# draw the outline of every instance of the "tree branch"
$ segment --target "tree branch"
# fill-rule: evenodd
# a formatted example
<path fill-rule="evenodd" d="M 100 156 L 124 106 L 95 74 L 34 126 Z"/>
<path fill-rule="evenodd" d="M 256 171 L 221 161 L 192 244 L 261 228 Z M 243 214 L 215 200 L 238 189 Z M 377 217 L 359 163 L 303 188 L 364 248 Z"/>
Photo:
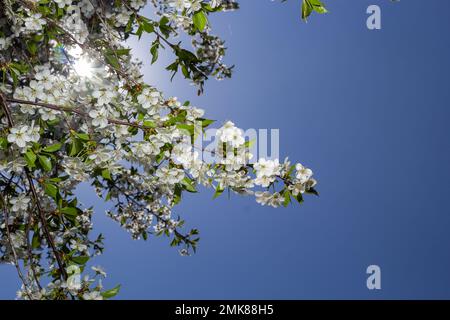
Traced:
<path fill-rule="evenodd" d="M 74 108 L 45 103 L 40 102 L 36 102 L 18 99 L 10 98 L 6 98 L 6 101 L 12 103 L 24 104 L 37 106 L 58 111 L 62 111 L 77 114 L 83 117 L 89 117 L 88 113 Z M 109 124 L 113 124 L 139 128 L 143 130 L 148 130 L 148 128 L 144 126 L 134 122 L 130 122 L 111 118 L 107 118 Z"/>

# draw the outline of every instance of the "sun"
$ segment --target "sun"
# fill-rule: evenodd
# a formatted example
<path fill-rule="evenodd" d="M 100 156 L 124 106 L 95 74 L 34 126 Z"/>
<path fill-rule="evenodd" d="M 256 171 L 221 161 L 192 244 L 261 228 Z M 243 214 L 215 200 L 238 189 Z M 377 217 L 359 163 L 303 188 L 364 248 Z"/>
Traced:
<path fill-rule="evenodd" d="M 75 46 L 68 49 L 67 52 L 72 58 L 73 59 L 71 62 L 72 67 L 76 74 L 82 77 L 92 77 L 94 69 L 92 64 L 88 58 L 83 52 L 82 48 L 79 46 Z"/>
<path fill-rule="evenodd" d="M 79 76 L 84 77 L 92 77 L 93 73 L 93 69 L 94 70 L 92 65 L 87 58 L 83 57 L 82 57 L 78 59 L 72 65 L 74 70 Z"/>

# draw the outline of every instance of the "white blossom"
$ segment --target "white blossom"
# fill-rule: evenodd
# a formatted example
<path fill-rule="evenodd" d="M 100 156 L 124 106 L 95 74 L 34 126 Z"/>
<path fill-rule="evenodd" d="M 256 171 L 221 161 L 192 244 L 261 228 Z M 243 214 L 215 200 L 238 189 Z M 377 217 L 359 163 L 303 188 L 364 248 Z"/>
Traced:
<path fill-rule="evenodd" d="M 184 171 L 176 168 L 161 167 L 160 169 L 159 167 L 155 174 L 160 180 L 160 181 L 168 184 L 172 184 L 172 185 L 180 182 L 185 176 Z"/>
<path fill-rule="evenodd" d="M 302 164 L 298 163 L 297 165 L 296 163 L 296 168 L 297 172 L 296 173 L 296 177 L 299 181 L 299 182 L 303 184 L 307 182 L 312 176 L 313 174 L 312 170 L 303 166 Z"/>
<path fill-rule="evenodd" d="M 151 114 L 155 113 L 157 109 L 155 107 L 159 105 L 161 97 L 161 94 L 157 91 L 153 90 L 149 88 L 145 88 L 142 92 L 137 98 L 138 101 L 141 106 L 145 109 L 149 109 L 150 114 Z"/>
<path fill-rule="evenodd" d="M 103 300 L 103 297 L 99 291 L 92 291 L 83 294 L 83 299 L 86 300 Z"/>
<path fill-rule="evenodd" d="M 92 124 L 95 126 L 100 128 L 104 128 L 107 127 L 108 123 L 108 110 L 107 112 L 106 108 L 102 107 L 102 108 L 91 110 L 89 113 L 89 115 L 92 119 L 93 117 Z"/>
<path fill-rule="evenodd" d="M 12 204 L 11 211 L 12 209 L 12 212 L 26 211 L 28 208 L 31 199 L 23 194 L 21 194 L 18 197 L 12 198 L 8 201 Z"/>
<path fill-rule="evenodd" d="M 64 7 L 72 4 L 72 0 L 54 0 L 58 5 L 59 8 L 64 8 Z"/>
<path fill-rule="evenodd" d="M 13 143 L 14 143 L 20 148 L 24 148 L 26 147 L 28 142 L 33 141 L 35 142 L 39 140 L 39 127 L 29 129 L 31 128 L 26 125 L 25 125 L 18 127 L 14 127 L 10 129 L 10 132 L 7 137 L 8 142 Z"/>
<path fill-rule="evenodd" d="M 42 14 L 38 13 L 34 14 L 29 17 L 27 17 L 24 19 L 25 25 L 25 27 L 27 31 L 40 31 L 42 28 L 46 23 L 45 19 L 42 18 Z"/>

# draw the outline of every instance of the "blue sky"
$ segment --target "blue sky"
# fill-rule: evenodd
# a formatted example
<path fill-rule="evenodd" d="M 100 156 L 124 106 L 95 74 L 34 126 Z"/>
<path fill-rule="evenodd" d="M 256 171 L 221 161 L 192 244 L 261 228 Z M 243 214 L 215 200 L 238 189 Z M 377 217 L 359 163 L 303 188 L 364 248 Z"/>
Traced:
<path fill-rule="evenodd" d="M 200 228 L 201 236 L 198 254 L 183 258 L 162 239 L 134 241 L 102 212 L 109 207 L 95 198 L 88 188 L 82 190 L 83 203 L 96 206 L 95 231 L 106 235 L 106 253 L 95 260 L 109 273 L 104 285 L 122 284 L 120 299 L 318 299 L 350 298 L 367 299 L 392 298 L 450 298 L 450 205 L 447 197 L 450 192 L 449 104 L 450 45 L 448 36 L 450 3 L 442 0 L 409 0 L 393 4 L 386 0 L 328 1 L 329 15 L 312 17 L 307 25 L 300 21 L 299 1 L 291 0 L 286 3 L 243 0 L 239 11 L 216 15 L 211 19 L 215 32 L 225 38 L 229 47 L 227 61 L 236 65 L 233 79 L 220 82 L 210 81 L 203 96 L 197 97 L 194 88 L 178 77 L 171 83 L 163 69 L 170 59 L 162 57 L 156 66 L 149 67 L 150 38 L 132 42 L 135 54 L 146 61 L 146 80 L 157 85 L 168 95 L 174 95 L 206 109 L 208 117 L 219 121 L 232 120 L 241 128 L 280 128 L 280 158 L 287 156 L 312 168 L 319 182 L 320 198 L 308 197 L 303 205 L 282 209 L 261 208 L 252 198 L 242 198 L 234 195 L 213 200 L 211 191 L 186 196 L 177 211 L 187 220 L 187 226 Z M 18 283 L 13 266 L 0 265 L 0 299 L 12 298 Z M 366 27 L 366 9 L 371 3 L 380 5 L 382 12 L 382 30 L 370 32 Z M 380 265 L 382 274 L 382 290 L 370 292 L 366 287 L 366 267 L 372 264 Z"/>

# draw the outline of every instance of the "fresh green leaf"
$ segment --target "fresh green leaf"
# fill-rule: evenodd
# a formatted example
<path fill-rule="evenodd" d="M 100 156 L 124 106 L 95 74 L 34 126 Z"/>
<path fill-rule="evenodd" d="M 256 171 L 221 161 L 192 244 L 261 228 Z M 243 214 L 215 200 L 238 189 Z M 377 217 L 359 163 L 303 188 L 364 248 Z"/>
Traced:
<path fill-rule="evenodd" d="M 105 168 L 105 169 L 102 170 L 101 174 L 104 179 L 108 180 L 112 180 L 110 171 L 109 170 Z"/>
<path fill-rule="evenodd" d="M 119 285 L 114 288 L 103 292 L 101 294 L 103 298 L 107 299 L 111 298 L 115 296 L 119 293 L 120 289 L 120 285 Z"/>
<path fill-rule="evenodd" d="M 91 140 L 90 139 L 89 135 L 85 133 L 76 133 L 76 136 L 82 140 L 87 141 Z"/>
<path fill-rule="evenodd" d="M 205 11 L 200 10 L 193 15 L 193 21 L 194 25 L 198 31 L 203 31 L 205 28 L 208 20 L 206 14 L 203 12 Z"/>
<path fill-rule="evenodd" d="M 152 56 L 151 64 L 153 64 L 157 61 L 158 57 L 158 53 L 160 44 L 158 40 L 155 40 L 152 44 L 151 49 L 150 47 L 150 52 Z"/>
<path fill-rule="evenodd" d="M 197 191 L 194 186 L 192 181 L 187 177 L 185 177 L 181 182 L 181 183 L 186 191 L 193 193 L 196 193 Z"/>
<path fill-rule="evenodd" d="M 32 239 L 32 241 L 31 245 L 33 249 L 39 248 L 41 244 L 41 243 L 40 239 L 39 234 L 38 232 L 34 232 Z"/>
<path fill-rule="evenodd" d="M 54 199 L 56 199 L 58 194 L 58 187 L 56 185 L 49 183 L 45 183 L 44 186 L 44 192 L 48 195 Z"/>
<path fill-rule="evenodd" d="M 76 208 L 72 207 L 64 207 L 66 208 L 62 208 L 60 211 L 64 214 L 71 217 L 76 217 L 78 214 L 78 210 Z"/>
<path fill-rule="evenodd" d="M 61 143 L 57 143 L 55 144 L 54 144 L 50 146 L 45 147 L 43 150 L 45 152 L 52 153 L 57 151 L 61 149 L 62 145 Z"/>
<path fill-rule="evenodd" d="M 114 68 L 118 70 L 120 69 L 120 63 L 117 57 L 112 54 L 108 53 L 104 55 L 104 56 L 107 62 Z"/>
<path fill-rule="evenodd" d="M 288 206 L 291 201 L 290 199 L 290 195 L 291 195 L 289 191 L 289 190 L 286 189 L 284 193 L 284 197 L 283 206 L 286 207 Z"/>
<path fill-rule="evenodd" d="M 147 120 L 146 120 L 143 122 L 143 126 L 150 128 L 155 128 L 156 126 L 156 125 L 153 121 Z"/>
<path fill-rule="evenodd" d="M 26 161 L 29 168 L 33 168 L 35 167 L 35 163 L 37 158 L 35 154 L 32 150 L 28 150 L 25 154 L 24 156 L 25 160 Z"/>
<path fill-rule="evenodd" d="M 52 164 L 50 159 L 46 156 L 42 155 L 38 155 L 38 159 L 40 164 L 45 171 L 50 171 L 52 168 Z"/>
<path fill-rule="evenodd" d="M 3 137 L 0 137 L 0 149 L 5 149 L 7 148 L 7 144 L 8 144 L 7 138 Z"/>
<path fill-rule="evenodd" d="M 145 32 L 150 33 L 154 32 L 154 28 L 153 24 L 151 24 L 150 20 L 146 19 L 141 19 L 139 20 L 140 24 Z"/>
<path fill-rule="evenodd" d="M 218 186 L 216 188 L 215 194 L 214 192 L 213 199 L 214 199 L 220 196 L 224 191 L 224 189 L 223 189 Z"/>
<path fill-rule="evenodd" d="M 84 265 L 89 260 L 89 256 L 79 256 L 77 257 L 72 257 L 71 260 L 72 261 L 77 264 L 80 265 Z"/>
<path fill-rule="evenodd" d="M 305 192 L 309 194 L 313 194 L 314 195 L 319 196 L 319 193 L 314 188 L 310 188 L 305 191 Z"/>

